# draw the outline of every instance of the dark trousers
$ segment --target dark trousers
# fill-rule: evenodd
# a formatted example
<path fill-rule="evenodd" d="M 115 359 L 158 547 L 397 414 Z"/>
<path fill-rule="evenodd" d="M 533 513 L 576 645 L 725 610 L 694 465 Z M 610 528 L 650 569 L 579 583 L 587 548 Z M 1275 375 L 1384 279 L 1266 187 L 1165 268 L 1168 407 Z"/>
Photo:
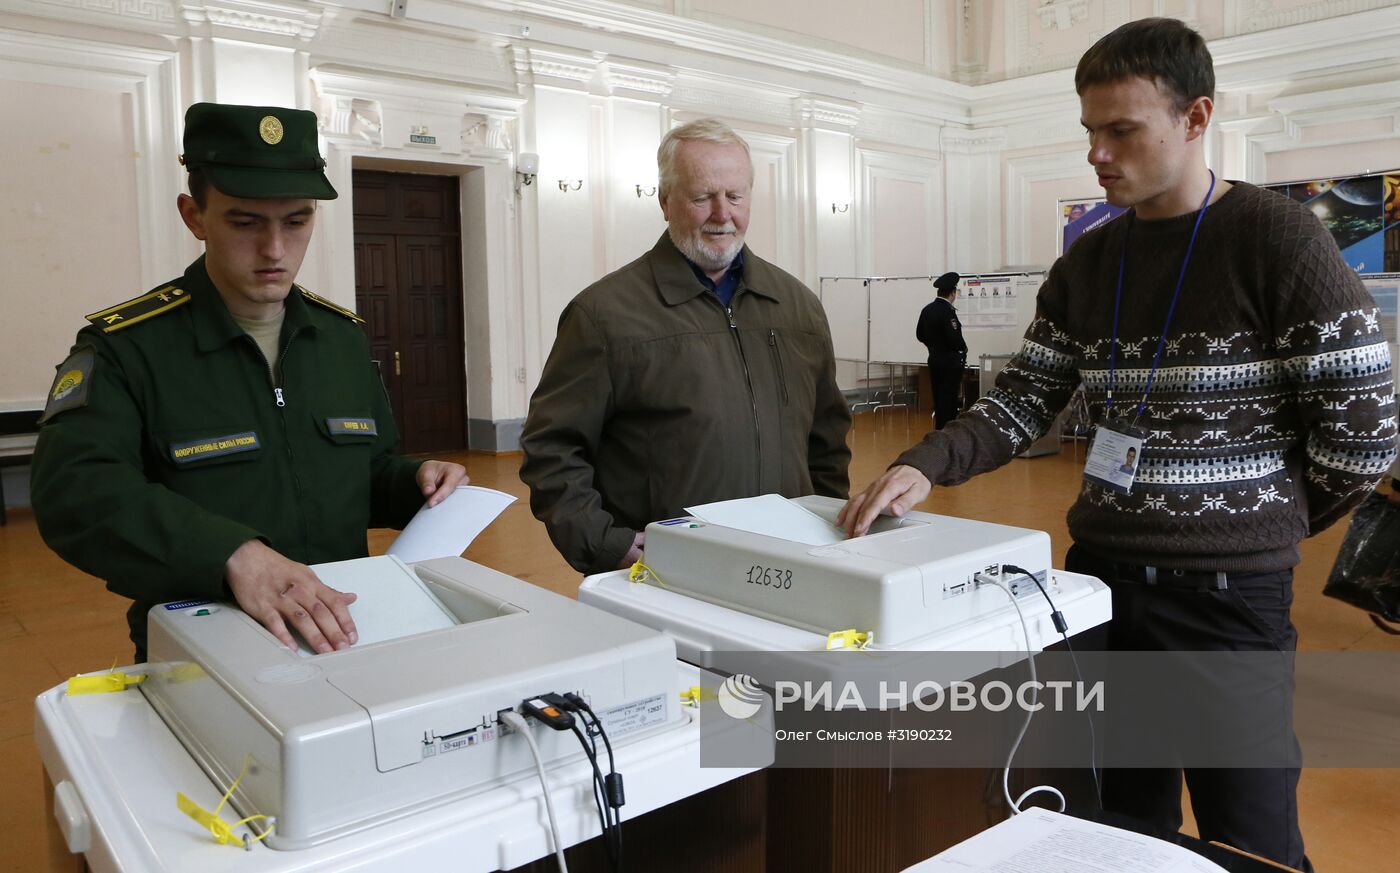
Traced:
<path fill-rule="evenodd" d="M 956 417 L 960 410 L 960 398 L 964 367 L 961 361 L 941 361 L 930 358 L 929 365 L 936 429 L 941 429 Z"/>
<path fill-rule="evenodd" d="M 1295 651 L 1297 636 L 1290 618 L 1293 571 L 1229 576 L 1227 590 L 1200 590 L 1123 581 L 1115 564 L 1076 544 L 1068 551 L 1066 570 L 1100 578 L 1111 588 L 1113 618 L 1099 641 L 1107 651 L 1141 652 L 1160 651 L 1207 652 Z M 1179 832 L 1183 818 L 1180 800 L 1183 774 L 1201 839 L 1221 842 L 1308 872 L 1314 868 L 1306 857 L 1298 821 L 1296 793 L 1300 772 L 1297 768 L 1188 768 L 1183 769 L 1105 769 L 1102 779 L 1104 809 L 1130 816 L 1171 832 Z"/>

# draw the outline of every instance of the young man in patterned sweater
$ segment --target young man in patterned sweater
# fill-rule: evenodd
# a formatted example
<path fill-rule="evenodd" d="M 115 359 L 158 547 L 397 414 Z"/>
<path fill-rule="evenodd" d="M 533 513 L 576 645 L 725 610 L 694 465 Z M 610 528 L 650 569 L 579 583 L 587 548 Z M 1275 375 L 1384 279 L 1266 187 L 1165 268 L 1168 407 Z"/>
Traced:
<path fill-rule="evenodd" d="M 1376 306 L 1319 221 L 1301 204 L 1245 183 L 1217 179 L 1204 163 L 1203 138 L 1213 110 L 1214 75 L 1211 57 L 1200 35 L 1173 19 L 1147 19 L 1127 24 L 1102 39 L 1082 57 L 1075 76 L 1092 164 L 1109 201 L 1130 211 L 1079 240 L 1050 270 L 1020 352 L 985 398 L 945 429 L 931 433 L 843 509 L 842 521 L 850 535 L 862 535 L 882 509 L 899 516 L 927 498 L 932 484 L 954 485 L 1004 464 L 1048 430 L 1078 384 L 1083 384 L 1099 438 L 1112 443 L 1113 476 L 1093 477 L 1094 459 L 1067 521 L 1073 541 L 1066 567 L 1102 578 L 1114 591 L 1107 646 L 1116 651 L 1293 651 L 1297 639 L 1289 614 L 1299 542 L 1342 518 L 1377 484 L 1395 455 L 1396 419 L 1389 354 Z M 1186 769 L 1200 834 L 1309 871 L 1296 818 L 1297 769 Z M 1176 831 L 1181 826 L 1181 770 L 1107 770 L 1102 788 L 1106 807 Z M 1137 472 L 1126 494 L 1114 480 L 1126 446 L 1137 448 Z"/>

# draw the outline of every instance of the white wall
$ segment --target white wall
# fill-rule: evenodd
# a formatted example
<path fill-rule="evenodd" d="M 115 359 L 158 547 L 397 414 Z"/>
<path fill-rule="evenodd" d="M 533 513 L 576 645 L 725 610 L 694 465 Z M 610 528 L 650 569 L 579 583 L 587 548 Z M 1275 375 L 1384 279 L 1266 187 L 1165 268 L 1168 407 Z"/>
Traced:
<path fill-rule="evenodd" d="M 7 160 L 0 162 L 0 189 L 5 192 L 0 210 L 0 235 L 5 251 L 5 317 L 0 320 L 0 345 L 5 361 L 0 368 L 0 405 L 31 406 L 44 397 L 54 377 L 54 369 L 84 322 L 82 316 L 143 293 L 139 254 L 139 231 L 130 214 L 136 191 L 132 118 L 124 94 L 105 90 L 0 80 L 0 106 L 5 106 Z"/>
<path fill-rule="evenodd" d="M 749 245 L 814 288 L 820 275 L 970 273 L 1053 260 L 1057 199 L 1094 194 L 1069 68 L 1107 27 L 1132 17 L 1171 13 L 1195 22 L 1212 40 L 1221 97 L 1208 159 L 1229 176 L 1261 181 L 1393 167 L 1399 141 L 1400 7 L 1390 0 L 1225 0 L 988 0 L 889 0 L 882 4 L 666 0 L 411 4 L 407 20 L 390 20 L 379 0 L 260 0 L 256 15 L 240 0 L 73 5 L 43 0 L 10 0 L 24 28 L 0 29 L 0 96 L 15 122 L 3 145 L 0 252 L 13 277 L 0 291 L 8 316 L 0 327 L 0 404 L 37 405 L 83 314 L 174 276 L 196 252 L 174 216 L 180 117 L 194 99 L 244 100 L 305 106 L 319 112 L 328 173 L 343 197 L 324 205 L 302 280 L 338 302 L 353 306 L 351 171 L 356 166 L 448 173 L 463 178 L 468 409 L 479 444 L 502 446 L 525 413 L 563 306 L 583 287 L 648 250 L 664 227 L 654 194 L 656 143 L 669 126 L 709 114 L 729 120 L 752 144 L 756 177 Z M 520 187 L 513 167 L 521 150 L 540 153 L 536 183 Z M 437 139 L 433 145 L 411 143 L 410 133 L 426 128 Z M 33 213 L 59 200 L 87 208 Z M 561 192 L 560 178 L 583 187 Z"/>

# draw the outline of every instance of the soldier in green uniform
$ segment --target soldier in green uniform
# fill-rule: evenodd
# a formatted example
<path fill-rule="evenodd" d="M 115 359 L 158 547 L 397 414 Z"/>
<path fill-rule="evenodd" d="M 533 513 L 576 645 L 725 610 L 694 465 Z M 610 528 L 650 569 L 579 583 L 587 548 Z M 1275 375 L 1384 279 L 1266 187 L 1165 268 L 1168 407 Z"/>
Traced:
<path fill-rule="evenodd" d="M 32 466 L 32 502 L 41 535 L 58 554 L 134 602 L 127 615 L 139 662 L 145 659 L 146 613 L 156 603 L 193 598 L 232 599 L 286 645 L 294 648 L 293 629 L 319 653 L 345 648 L 358 640 L 348 608 L 355 596 L 324 586 L 306 565 L 365 556 L 367 527 L 402 527 L 424 503 L 436 504 L 467 479 L 462 465 L 395 456 L 396 427 L 357 316 L 293 284 L 311 237 L 318 201 L 338 196 L 322 172 L 313 112 L 200 103 L 186 114 L 183 158 L 191 193 L 178 198 L 179 215 L 206 251 L 181 277 L 89 317 L 50 391 Z"/>

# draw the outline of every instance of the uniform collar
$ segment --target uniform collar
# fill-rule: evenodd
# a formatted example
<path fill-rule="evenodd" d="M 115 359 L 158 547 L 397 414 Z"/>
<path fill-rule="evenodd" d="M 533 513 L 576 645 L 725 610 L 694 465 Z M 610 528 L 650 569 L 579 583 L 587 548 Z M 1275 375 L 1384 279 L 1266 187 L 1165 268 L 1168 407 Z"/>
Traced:
<path fill-rule="evenodd" d="M 669 305 L 678 305 L 703 294 L 711 293 L 695 274 L 691 264 L 676 247 L 667 232 L 663 232 L 651 253 L 653 275 L 662 299 Z M 734 298 L 749 291 L 774 300 L 780 299 L 771 289 L 776 287 L 771 267 L 753 255 L 746 245 L 741 251 L 742 276 Z"/>
<path fill-rule="evenodd" d="M 246 334 L 233 319 L 207 272 L 203 255 L 187 268 L 180 284 L 191 296 L 190 307 L 197 347 L 202 352 L 214 351 Z M 297 286 L 294 285 L 285 302 L 286 311 L 282 331 L 284 337 L 293 331 L 303 327 L 313 327 L 309 309 Z"/>

